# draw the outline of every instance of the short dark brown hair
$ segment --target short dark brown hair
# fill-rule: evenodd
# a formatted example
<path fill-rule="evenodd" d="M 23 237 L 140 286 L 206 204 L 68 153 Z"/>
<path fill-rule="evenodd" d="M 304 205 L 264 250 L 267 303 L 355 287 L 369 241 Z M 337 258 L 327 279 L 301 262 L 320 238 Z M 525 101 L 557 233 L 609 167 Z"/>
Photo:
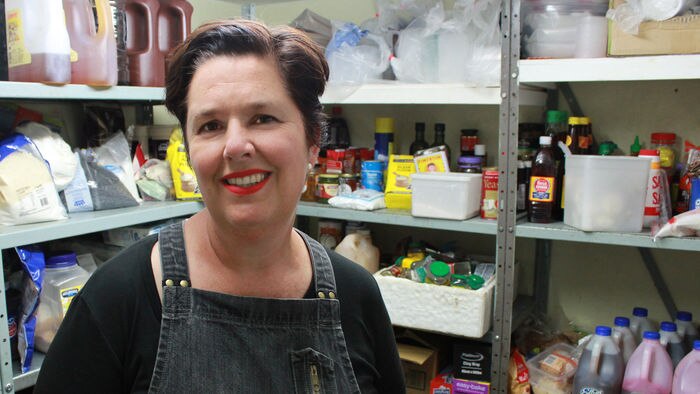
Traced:
<path fill-rule="evenodd" d="M 319 145 L 326 128 L 326 118 L 319 100 L 324 91 L 329 71 L 322 49 L 306 35 L 297 29 L 285 26 L 269 28 L 257 21 L 233 19 L 208 22 L 195 30 L 168 56 L 166 75 L 166 91 L 165 106 L 176 117 L 185 131 L 188 105 L 187 98 L 192 77 L 201 64 L 210 59 L 219 56 L 256 55 L 262 58 L 269 57 L 276 61 L 286 89 L 301 113 L 304 123 L 307 140 L 310 145 Z"/>

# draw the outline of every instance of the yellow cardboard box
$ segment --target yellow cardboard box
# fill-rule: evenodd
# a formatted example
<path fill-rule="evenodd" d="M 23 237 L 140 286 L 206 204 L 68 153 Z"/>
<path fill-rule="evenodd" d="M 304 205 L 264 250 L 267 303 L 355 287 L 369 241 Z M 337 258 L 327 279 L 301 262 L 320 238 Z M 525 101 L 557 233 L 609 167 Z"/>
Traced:
<path fill-rule="evenodd" d="M 688 15 L 675 17 L 664 21 L 646 21 L 641 23 L 638 35 L 632 35 L 624 32 L 613 22 L 609 21 L 608 38 L 608 56 L 646 55 L 681 54 L 700 53 L 700 15 Z M 626 1 L 624 0 L 611 0 L 609 7 L 614 8 Z"/>
<path fill-rule="evenodd" d="M 387 208 L 404 209 L 411 210 L 411 174 L 415 172 L 415 167 L 412 155 L 390 155 L 389 162 L 387 169 L 387 181 L 385 191 L 385 203 Z"/>

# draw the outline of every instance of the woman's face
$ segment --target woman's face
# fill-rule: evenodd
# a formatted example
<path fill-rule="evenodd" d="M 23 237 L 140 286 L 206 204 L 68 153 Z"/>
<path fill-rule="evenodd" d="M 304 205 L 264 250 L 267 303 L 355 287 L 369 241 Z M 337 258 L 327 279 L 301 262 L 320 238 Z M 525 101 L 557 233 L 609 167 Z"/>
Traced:
<path fill-rule="evenodd" d="M 208 60 L 200 66 L 193 76 L 188 93 L 187 130 L 190 160 L 197 177 L 204 201 L 213 218 L 231 225 L 262 226 L 271 225 L 280 226 L 290 224 L 305 181 L 308 164 L 314 162 L 318 148 L 307 145 L 302 115 L 286 90 L 276 65 L 272 59 L 249 55 L 239 56 L 220 56 Z"/>

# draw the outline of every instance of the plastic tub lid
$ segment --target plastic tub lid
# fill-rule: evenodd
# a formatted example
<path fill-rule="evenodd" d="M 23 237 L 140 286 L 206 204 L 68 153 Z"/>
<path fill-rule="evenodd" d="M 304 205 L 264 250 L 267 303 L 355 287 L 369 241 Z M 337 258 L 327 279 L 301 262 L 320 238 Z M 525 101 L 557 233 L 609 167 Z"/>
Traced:
<path fill-rule="evenodd" d="M 678 311 L 676 316 L 678 320 L 686 322 L 691 322 L 692 320 L 692 313 L 685 311 Z"/>
<path fill-rule="evenodd" d="M 700 340 L 695 340 L 694 343 L 694 347 L 693 345 L 694 350 L 700 350 Z"/>
<path fill-rule="evenodd" d="M 645 331 L 643 334 L 643 338 L 646 339 L 658 340 L 660 339 L 660 335 L 658 332 L 654 331 Z"/>
<path fill-rule="evenodd" d="M 64 268 L 73 266 L 77 264 L 77 257 L 76 253 L 70 252 L 66 252 L 49 257 L 46 261 L 46 268 Z"/>
<path fill-rule="evenodd" d="M 660 329 L 661 327 L 661 331 L 671 332 L 675 332 L 677 331 L 677 327 L 675 323 L 666 321 L 662 322 L 661 321 Z"/>
<path fill-rule="evenodd" d="M 662 143 L 671 144 L 675 143 L 676 139 L 676 135 L 675 133 L 663 132 L 655 132 L 657 133 L 652 133 L 651 136 L 652 143 Z"/>
<path fill-rule="evenodd" d="M 596 327 L 595 334 L 601 336 L 610 336 L 612 331 L 612 330 L 609 326 L 605 326 L 601 325 Z"/>
<path fill-rule="evenodd" d="M 640 307 L 634 307 L 633 310 L 633 315 L 639 317 L 647 317 L 648 315 L 648 311 L 646 308 Z"/>
<path fill-rule="evenodd" d="M 627 317 L 623 317 L 620 316 L 616 317 L 615 316 L 614 322 L 615 326 L 624 327 L 629 327 L 630 325 L 630 321 Z"/>

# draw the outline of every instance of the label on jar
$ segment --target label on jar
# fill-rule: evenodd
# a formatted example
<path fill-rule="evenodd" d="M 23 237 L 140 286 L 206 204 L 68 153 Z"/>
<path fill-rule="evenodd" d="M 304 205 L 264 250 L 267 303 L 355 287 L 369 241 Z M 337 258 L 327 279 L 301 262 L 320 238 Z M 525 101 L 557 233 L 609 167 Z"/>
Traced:
<path fill-rule="evenodd" d="M 320 181 L 317 185 L 318 192 L 317 197 L 324 199 L 329 199 L 338 195 L 338 183 L 320 183 Z"/>
<path fill-rule="evenodd" d="M 63 309 L 63 315 L 65 315 L 73 299 L 78 293 L 83 286 L 72 286 L 72 287 L 60 289 L 59 295 L 60 293 L 61 302 Z"/>
<path fill-rule="evenodd" d="M 531 176 L 529 197 L 530 201 L 548 202 L 552 202 L 554 197 L 554 177 Z"/>
<path fill-rule="evenodd" d="M 483 169 L 482 182 L 482 191 L 480 217 L 486 219 L 497 219 L 498 213 L 498 169 L 494 167 L 488 167 Z"/>

